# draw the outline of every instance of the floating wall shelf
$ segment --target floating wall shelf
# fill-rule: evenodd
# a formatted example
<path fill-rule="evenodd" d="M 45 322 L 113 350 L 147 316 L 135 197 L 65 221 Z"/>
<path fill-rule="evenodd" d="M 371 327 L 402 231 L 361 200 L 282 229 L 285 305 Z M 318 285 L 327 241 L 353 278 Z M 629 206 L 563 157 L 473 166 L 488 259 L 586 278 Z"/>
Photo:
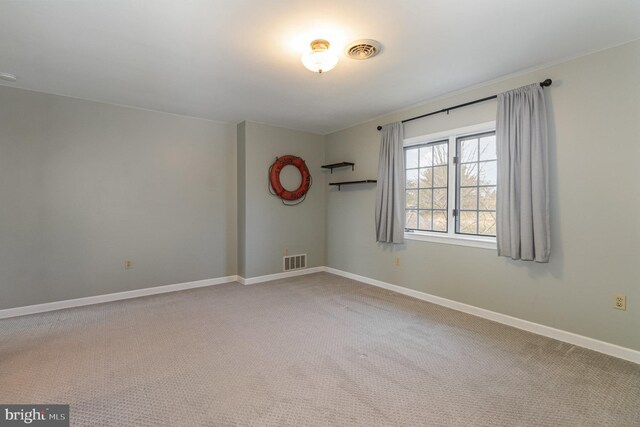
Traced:
<path fill-rule="evenodd" d="M 331 183 L 329 183 L 329 185 L 334 186 L 338 186 L 338 190 L 340 191 L 341 186 L 344 185 L 362 184 L 367 183 L 377 183 L 377 180 L 375 180 L 367 179 L 367 180 L 347 181 Z"/>
<path fill-rule="evenodd" d="M 341 163 L 336 163 L 332 164 L 322 165 L 321 168 L 328 169 L 330 169 L 332 174 L 334 168 L 346 167 L 351 166 L 353 172 L 355 163 L 349 162 L 339 162 Z"/>

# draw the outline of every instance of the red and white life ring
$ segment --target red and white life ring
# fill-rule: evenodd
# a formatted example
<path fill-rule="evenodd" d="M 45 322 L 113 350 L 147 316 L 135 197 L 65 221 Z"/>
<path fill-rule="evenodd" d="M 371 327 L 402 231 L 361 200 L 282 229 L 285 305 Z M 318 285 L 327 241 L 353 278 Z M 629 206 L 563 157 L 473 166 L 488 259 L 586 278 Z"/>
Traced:
<path fill-rule="evenodd" d="M 286 155 L 276 159 L 276 160 L 271 166 L 269 172 L 269 179 L 270 185 L 276 195 L 280 197 L 281 199 L 289 201 L 295 201 L 305 196 L 311 185 L 311 176 L 307 167 L 303 159 L 292 155 Z M 287 190 L 283 187 L 280 181 L 280 174 L 283 168 L 288 165 L 296 166 L 301 174 L 301 183 L 299 187 L 293 191 Z"/>

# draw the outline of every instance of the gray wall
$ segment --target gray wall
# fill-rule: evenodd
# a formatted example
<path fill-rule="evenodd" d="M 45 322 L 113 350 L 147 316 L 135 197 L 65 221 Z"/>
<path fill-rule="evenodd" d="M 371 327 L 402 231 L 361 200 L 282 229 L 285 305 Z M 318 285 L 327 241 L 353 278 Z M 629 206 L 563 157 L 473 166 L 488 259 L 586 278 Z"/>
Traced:
<path fill-rule="evenodd" d="M 237 160 L 245 165 L 239 165 L 238 170 L 244 169 L 246 175 L 238 180 L 244 184 L 244 202 L 239 199 L 239 206 L 244 204 L 245 216 L 244 220 L 245 228 L 239 230 L 239 253 L 244 253 L 244 260 L 240 260 L 239 265 L 244 265 L 244 273 L 239 275 L 248 278 L 282 272 L 282 258 L 285 253 L 292 254 L 307 253 L 308 267 L 325 266 L 325 173 L 320 167 L 324 162 L 324 136 L 297 131 L 250 122 L 244 122 L 244 148 Z M 296 206 L 284 206 L 279 198 L 270 194 L 267 188 L 269 167 L 277 157 L 288 154 L 298 156 L 304 159 L 313 179 L 313 184 L 304 202 Z M 291 189 L 298 188 L 300 177 L 298 171 L 291 165 L 282 170 L 281 179 L 284 186 Z"/>
<path fill-rule="evenodd" d="M 497 257 L 494 250 L 490 250 L 416 241 L 397 246 L 376 244 L 373 231 L 375 188 L 353 188 L 347 191 L 327 190 L 327 242 L 328 266 L 624 346 L 640 350 L 640 285 L 638 281 L 640 189 L 640 141 L 640 41 L 444 98 L 327 136 L 326 159 L 328 163 L 346 160 L 356 161 L 356 173 L 345 170 L 333 173 L 335 178 L 372 178 L 376 176 L 377 160 L 380 137 L 374 126 L 432 111 L 549 78 L 554 80 L 553 87 L 544 90 L 548 93 L 551 140 L 551 171 L 552 255 L 550 264 L 517 262 Z M 496 102 L 488 102 L 406 124 L 405 137 L 411 137 L 495 120 Z M 628 311 L 612 310 L 612 296 L 617 293 L 627 294 Z M 401 267 L 394 267 L 394 256 L 401 256 Z"/>
<path fill-rule="evenodd" d="M 0 309 L 218 277 L 236 274 L 236 126 L 32 92 L 0 86 Z M 124 271 L 125 259 L 133 260 L 133 269 Z"/>

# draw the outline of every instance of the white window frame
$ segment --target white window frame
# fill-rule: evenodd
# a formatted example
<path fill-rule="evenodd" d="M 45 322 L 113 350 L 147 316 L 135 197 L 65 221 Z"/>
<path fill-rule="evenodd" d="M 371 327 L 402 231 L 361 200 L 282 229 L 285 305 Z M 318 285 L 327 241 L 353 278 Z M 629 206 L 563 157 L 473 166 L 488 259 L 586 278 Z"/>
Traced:
<path fill-rule="evenodd" d="M 403 144 L 404 148 L 433 142 L 442 141 L 446 139 L 449 141 L 448 150 L 448 163 L 449 167 L 448 186 L 448 199 L 447 208 L 448 222 L 447 220 L 448 229 L 446 233 L 442 232 L 416 231 L 405 231 L 405 239 L 423 241 L 444 244 L 448 244 L 497 250 L 495 237 L 463 235 L 455 233 L 455 218 L 453 214 L 453 210 L 456 205 L 457 187 L 457 166 L 454 162 L 454 157 L 456 154 L 456 144 L 457 138 L 484 132 L 496 131 L 496 121 L 491 121 L 475 125 L 416 137 L 404 139 Z"/>

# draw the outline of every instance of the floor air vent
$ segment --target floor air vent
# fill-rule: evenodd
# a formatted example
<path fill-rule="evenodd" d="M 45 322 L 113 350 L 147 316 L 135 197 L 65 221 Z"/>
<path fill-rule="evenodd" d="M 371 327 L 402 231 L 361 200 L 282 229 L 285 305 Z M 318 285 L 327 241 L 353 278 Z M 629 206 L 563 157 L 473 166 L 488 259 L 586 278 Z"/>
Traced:
<path fill-rule="evenodd" d="M 300 254 L 298 255 L 283 256 L 283 271 L 288 271 L 302 269 L 306 268 L 307 263 L 306 260 L 307 254 Z"/>

